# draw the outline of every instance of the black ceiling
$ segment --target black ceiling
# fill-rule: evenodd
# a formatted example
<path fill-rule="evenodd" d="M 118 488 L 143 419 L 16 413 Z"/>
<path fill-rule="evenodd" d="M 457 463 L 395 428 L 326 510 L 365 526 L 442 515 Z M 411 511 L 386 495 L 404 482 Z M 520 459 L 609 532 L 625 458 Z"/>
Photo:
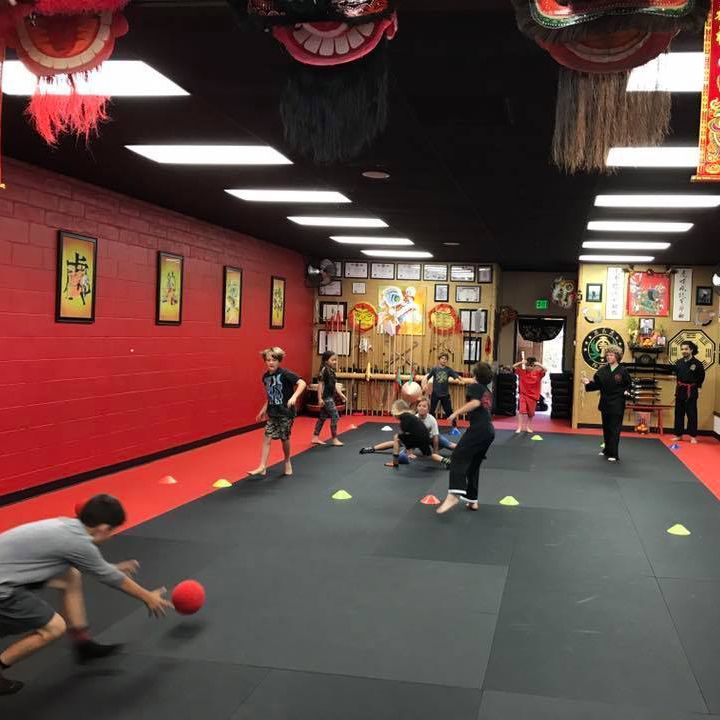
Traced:
<path fill-rule="evenodd" d="M 294 158 L 294 166 L 217 168 L 162 166 L 145 160 L 124 149 L 125 144 L 181 142 L 268 143 L 285 152 L 277 107 L 280 90 L 291 59 L 269 35 L 240 31 L 224 2 L 176 2 L 172 0 L 135 1 L 127 11 L 131 31 L 119 44 L 114 57 L 143 59 L 192 93 L 188 98 L 114 100 L 112 119 L 88 148 L 67 138 L 54 150 L 48 149 L 22 118 L 24 100 L 6 96 L 3 112 L 5 154 L 315 256 L 352 257 L 351 253 L 329 241 L 327 228 L 299 228 L 285 219 L 289 214 L 370 214 L 388 221 L 391 234 L 411 237 L 418 248 L 432 251 L 438 260 L 498 261 L 505 269 L 566 270 L 575 267 L 588 218 L 630 218 L 634 214 L 617 210 L 593 211 L 592 201 L 598 191 L 712 192 L 713 187 L 690 185 L 690 171 L 624 171 L 612 177 L 561 174 L 548 163 L 557 70 L 553 60 L 517 31 L 508 0 L 405 2 L 401 7 L 399 33 L 389 47 L 391 66 L 391 116 L 387 132 L 365 156 L 343 167 L 317 168 Z M 696 221 L 695 228 L 658 257 L 670 263 L 716 264 L 719 255 L 713 232 L 716 210 L 665 212 L 667 218 Z M 244 203 L 222 192 L 228 187 L 328 188 L 348 194 L 354 205 L 335 207 Z M 674 97 L 672 142 L 696 143 L 700 96 L 689 94 Z M 392 173 L 388 181 L 370 181 L 360 172 L 377 167 Z M 701 50 L 701 37 L 680 38 L 684 48 Z M 657 220 L 663 212 L 645 211 L 634 216 Z M 460 242 L 458 247 L 445 247 L 442 242 Z"/>

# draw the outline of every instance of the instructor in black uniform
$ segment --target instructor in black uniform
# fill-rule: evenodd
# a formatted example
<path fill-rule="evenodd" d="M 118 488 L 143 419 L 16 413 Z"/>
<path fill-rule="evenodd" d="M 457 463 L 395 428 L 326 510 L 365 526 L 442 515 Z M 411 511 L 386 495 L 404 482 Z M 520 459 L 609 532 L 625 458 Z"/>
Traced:
<path fill-rule="evenodd" d="M 694 342 L 684 341 L 680 347 L 682 356 L 675 364 L 675 370 L 677 381 L 675 399 L 675 410 L 674 441 L 680 442 L 685 431 L 685 416 L 687 416 L 687 432 L 690 436 L 690 443 L 697 444 L 697 428 L 698 424 L 697 405 L 699 390 L 702 386 L 705 378 L 705 370 L 702 362 L 697 359 L 698 347 Z"/>
<path fill-rule="evenodd" d="M 605 358 L 606 364 L 601 367 L 595 375 L 592 381 L 586 378 L 582 380 L 587 391 L 600 391 L 599 409 L 601 413 L 604 439 L 604 448 L 600 454 L 606 456 L 608 461 L 617 462 L 620 436 L 625 409 L 626 398 L 631 384 L 631 377 L 627 369 L 621 366 L 619 362 L 623 352 L 619 347 L 611 345 L 605 350 Z"/>

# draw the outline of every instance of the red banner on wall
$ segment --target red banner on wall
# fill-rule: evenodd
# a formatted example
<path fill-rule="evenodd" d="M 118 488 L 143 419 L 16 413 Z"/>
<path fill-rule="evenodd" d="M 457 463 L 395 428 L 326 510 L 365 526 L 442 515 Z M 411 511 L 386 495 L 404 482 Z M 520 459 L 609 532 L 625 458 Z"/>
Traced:
<path fill-rule="evenodd" d="M 702 96 L 699 142 L 699 157 L 697 173 L 691 180 L 720 182 L 720 18 L 720 0 L 712 0 L 710 13 L 706 24 L 704 40 L 705 66 L 703 91 Z"/>

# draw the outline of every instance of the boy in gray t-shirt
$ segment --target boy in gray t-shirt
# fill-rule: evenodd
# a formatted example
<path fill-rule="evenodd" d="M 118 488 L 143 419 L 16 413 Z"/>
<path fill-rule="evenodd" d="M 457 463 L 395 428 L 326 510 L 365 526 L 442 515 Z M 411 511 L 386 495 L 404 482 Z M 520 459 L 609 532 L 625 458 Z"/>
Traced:
<path fill-rule="evenodd" d="M 140 566 L 135 559 L 112 565 L 104 559 L 97 546 L 112 535 L 113 530 L 125 522 L 125 511 L 118 500 L 108 495 L 98 495 L 89 500 L 83 508 L 78 519 L 56 518 L 25 524 L 0 534 L 0 635 L 26 635 L 0 653 L 0 695 L 14 694 L 23 688 L 23 684 L 3 677 L 3 672 L 19 661 L 41 649 L 68 631 L 73 641 L 77 661 L 81 663 L 112 654 L 120 648 L 116 645 L 102 645 L 93 641 L 89 634 L 83 594 L 81 572 L 93 575 L 100 581 L 144 602 L 153 616 L 162 615 L 171 604 L 163 597 L 165 588 L 149 592 L 130 578 Z M 59 614 L 34 591 L 46 586 L 60 590 L 64 595 L 64 617 Z"/>

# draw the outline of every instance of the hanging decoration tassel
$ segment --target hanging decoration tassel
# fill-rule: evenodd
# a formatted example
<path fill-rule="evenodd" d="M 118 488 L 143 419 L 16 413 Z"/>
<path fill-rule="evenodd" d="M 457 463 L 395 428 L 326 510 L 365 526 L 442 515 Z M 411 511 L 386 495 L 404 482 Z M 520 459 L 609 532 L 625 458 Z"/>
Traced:
<path fill-rule="evenodd" d="M 671 108 L 671 94 L 666 92 L 626 92 L 629 71 L 606 74 L 578 72 L 561 67 L 559 73 L 554 136 L 552 146 L 553 161 L 560 169 L 569 172 L 605 170 L 607 154 L 611 147 L 654 146 L 661 144 L 669 132 Z"/>
<path fill-rule="evenodd" d="M 86 144 L 92 135 L 96 135 L 100 123 L 108 120 L 109 116 L 107 110 L 110 97 L 91 95 L 81 95 L 74 91 L 69 95 L 61 95 L 44 92 L 39 85 L 27 107 L 26 112 L 36 130 L 49 145 L 55 146 L 61 134 L 72 134 L 85 139 Z"/>

